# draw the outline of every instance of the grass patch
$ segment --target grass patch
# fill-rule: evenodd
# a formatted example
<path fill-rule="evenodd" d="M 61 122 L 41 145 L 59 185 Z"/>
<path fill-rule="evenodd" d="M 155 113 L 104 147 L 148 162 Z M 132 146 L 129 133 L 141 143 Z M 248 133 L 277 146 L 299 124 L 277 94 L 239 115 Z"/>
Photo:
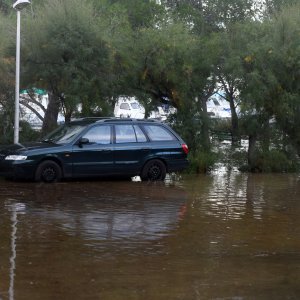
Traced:
<path fill-rule="evenodd" d="M 191 153 L 189 156 L 189 163 L 190 163 L 189 167 L 187 171 L 189 173 L 199 174 L 200 173 L 206 173 L 210 171 L 218 160 L 218 156 L 216 153 L 212 152 L 196 151 L 198 152 Z"/>

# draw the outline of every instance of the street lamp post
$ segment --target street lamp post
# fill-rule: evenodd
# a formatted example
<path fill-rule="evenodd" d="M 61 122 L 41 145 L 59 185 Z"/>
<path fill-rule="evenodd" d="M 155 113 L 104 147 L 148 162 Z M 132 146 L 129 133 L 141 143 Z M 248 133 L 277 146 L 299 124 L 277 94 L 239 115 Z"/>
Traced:
<path fill-rule="evenodd" d="M 20 31 L 21 23 L 20 25 L 21 14 L 21 10 L 31 2 L 28 0 L 18 0 L 13 4 L 13 8 L 16 9 L 17 13 L 17 25 L 16 46 L 16 73 L 15 94 L 15 106 L 14 127 L 14 142 L 15 144 L 19 142 L 19 114 L 20 110 L 19 107 L 20 81 Z"/>

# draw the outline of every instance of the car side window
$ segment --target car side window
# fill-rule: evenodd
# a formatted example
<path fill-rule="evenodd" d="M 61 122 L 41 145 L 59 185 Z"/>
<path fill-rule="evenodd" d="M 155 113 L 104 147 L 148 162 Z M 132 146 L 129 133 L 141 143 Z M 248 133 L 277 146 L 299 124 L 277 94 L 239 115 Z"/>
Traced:
<path fill-rule="evenodd" d="M 146 142 L 147 140 L 147 139 L 145 135 L 141 129 L 138 125 L 134 125 L 135 133 L 136 133 L 136 137 L 138 142 Z"/>
<path fill-rule="evenodd" d="M 126 143 L 135 142 L 137 141 L 136 138 L 135 132 L 133 126 L 131 125 L 121 124 L 123 125 L 115 125 L 115 131 L 116 139 L 116 143 Z"/>
<path fill-rule="evenodd" d="M 101 125 L 103 126 L 95 126 L 90 129 L 83 137 L 88 139 L 90 143 L 105 144 L 110 144 L 111 142 L 111 126 Z"/>
<path fill-rule="evenodd" d="M 151 141 L 170 141 L 175 140 L 175 138 L 173 134 L 163 127 L 162 126 L 154 125 L 144 125 L 144 128 L 147 134 Z"/>

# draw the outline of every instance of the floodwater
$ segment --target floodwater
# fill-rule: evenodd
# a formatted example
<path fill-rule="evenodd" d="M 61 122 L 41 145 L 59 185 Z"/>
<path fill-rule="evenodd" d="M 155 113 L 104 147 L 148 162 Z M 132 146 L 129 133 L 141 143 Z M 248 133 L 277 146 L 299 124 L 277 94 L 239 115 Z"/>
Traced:
<path fill-rule="evenodd" d="M 170 178 L 163 183 L 155 183 L 116 181 L 98 181 L 66 182 L 54 184 L 42 184 L 23 182 L 0 181 L 0 299 L 18 300 L 89 299 L 249 299 L 300 299 L 300 175 L 279 175 L 241 174 L 237 172 L 220 172 L 209 176 L 187 176 L 174 180 Z"/>

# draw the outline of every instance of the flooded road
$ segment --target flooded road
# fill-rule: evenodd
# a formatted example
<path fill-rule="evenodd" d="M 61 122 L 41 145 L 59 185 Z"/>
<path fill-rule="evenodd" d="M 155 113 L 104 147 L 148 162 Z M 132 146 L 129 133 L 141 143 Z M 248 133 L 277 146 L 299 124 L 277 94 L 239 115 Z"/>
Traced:
<path fill-rule="evenodd" d="M 164 183 L 155 183 L 115 181 L 66 182 L 48 185 L 32 183 L 0 181 L 0 299 L 18 300 L 53 299 L 287 299 L 300 299 L 300 177 L 296 175 L 264 175 L 221 172 L 208 176 L 187 176 L 175 181 L 168 180 Z"/>

